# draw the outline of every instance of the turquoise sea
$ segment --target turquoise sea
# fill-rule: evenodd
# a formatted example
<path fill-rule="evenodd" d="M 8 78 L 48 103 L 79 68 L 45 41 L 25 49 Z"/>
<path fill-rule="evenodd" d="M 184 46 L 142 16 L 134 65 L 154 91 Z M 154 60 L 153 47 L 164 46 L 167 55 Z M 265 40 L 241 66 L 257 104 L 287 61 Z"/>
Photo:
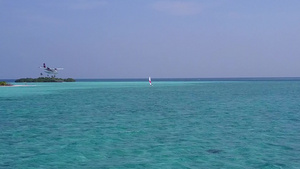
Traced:
<path fill-rule="evenodd" d="M 159 169 L 164 168 L 204 168 L 247 169 L 258 168 L 275 169 L 279 168 L 296 169 L 300 168 L 300 80 L 256 80 L 252 79 L 234 80 L 205 80 L 189 79 L 171 80 L 165 81 L 152 79 L 153 84 L 152 88 L 146 80 L 116 80 L 106 81 L 88 80 L 71 83 L 27 83 L 28 86 L 0 87 L 0 168 L 8 169 L 47 168 L 151 168 Z"/>

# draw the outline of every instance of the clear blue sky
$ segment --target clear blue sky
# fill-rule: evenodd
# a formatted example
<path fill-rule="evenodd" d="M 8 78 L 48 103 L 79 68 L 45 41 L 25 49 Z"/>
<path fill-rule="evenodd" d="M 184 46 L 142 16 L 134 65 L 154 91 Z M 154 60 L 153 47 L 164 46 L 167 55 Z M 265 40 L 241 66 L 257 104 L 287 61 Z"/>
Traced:
<path fill-rule="evenodd" d="M 85 78 L 121 78 L 174 77 L 198 78 L 215 77 L 300 77 L 300 0 L 244 0 L 126 0 L 0 0 L 0 79 L 28 77 L 38 77 L 42 70 L 38 68 L 44 62 L 50 67 L 65 67 L 58 76 L 62 77 Z"/>

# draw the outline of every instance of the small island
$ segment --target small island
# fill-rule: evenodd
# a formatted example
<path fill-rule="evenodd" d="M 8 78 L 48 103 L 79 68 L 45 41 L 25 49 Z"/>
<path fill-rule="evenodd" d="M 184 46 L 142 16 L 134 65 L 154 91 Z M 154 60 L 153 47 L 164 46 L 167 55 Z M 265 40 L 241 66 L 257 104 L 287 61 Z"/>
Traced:
<path fill-rule="evenodd" d="M 23 78 L 15 80 L 15 82 L 27 82 L 25 83 L 30 82 L 74 82 L 76 81 L 72 78 L 68 78 L 66 79 L 51 77 L 40 77 L 38 78 Z"/>
<path fill-rule="evenodd" d="M 9 84 L 4 81 L 0 81 L 0 86 L 14 86 L 11 84 Z"/>

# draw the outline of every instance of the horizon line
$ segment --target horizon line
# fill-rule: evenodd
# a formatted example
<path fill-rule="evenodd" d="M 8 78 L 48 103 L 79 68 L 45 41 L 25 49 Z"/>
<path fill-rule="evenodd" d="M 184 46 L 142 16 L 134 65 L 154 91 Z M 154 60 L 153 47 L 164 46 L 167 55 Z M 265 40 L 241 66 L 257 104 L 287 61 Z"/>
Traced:
<path fill-rule="evenodd" d="M 151 77 L 152 79 L 161 80 L 300 80 L 300 77 L 288 76 L 284 77 L 174 77 Z M 148 77 L 145 77 L 141 78 L 73 78 L 73 79 L 81 81 L 79 80 L 141 80 L 148 79 Z M 2 78 L 4 79 L 0 79 L 0 81 L 4 81 L 6 80 L 11 81 L 18 80 L 14 78 Z M 66 79 L 62 77 L 57 77 L 57 78 L 61 78 Z M 65 77 L 68 78 L 70 77 Z M 18 79 L 20 79 L 19 77 Z"/>

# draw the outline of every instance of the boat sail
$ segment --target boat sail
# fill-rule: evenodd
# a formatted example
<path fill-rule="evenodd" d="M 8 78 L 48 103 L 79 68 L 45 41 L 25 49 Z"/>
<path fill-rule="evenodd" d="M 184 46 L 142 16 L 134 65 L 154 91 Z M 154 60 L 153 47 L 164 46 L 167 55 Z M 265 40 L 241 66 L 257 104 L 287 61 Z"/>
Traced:
<path fill-rule="evenodd" d="M 151 77 L 149 77 L 149 82 L 150 86 L 152 86 L 151 79 Z"/>

